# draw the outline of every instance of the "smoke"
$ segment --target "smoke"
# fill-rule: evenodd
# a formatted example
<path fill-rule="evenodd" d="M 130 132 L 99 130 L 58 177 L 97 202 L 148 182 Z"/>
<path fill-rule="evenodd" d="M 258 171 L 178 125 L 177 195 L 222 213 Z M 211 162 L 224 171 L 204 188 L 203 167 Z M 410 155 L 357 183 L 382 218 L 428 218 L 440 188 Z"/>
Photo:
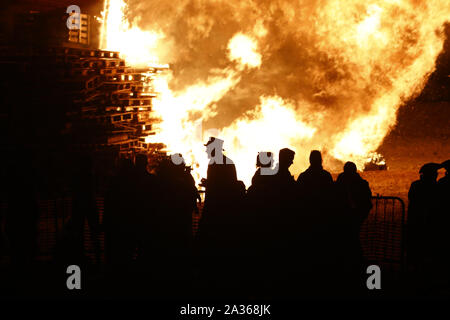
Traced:
<path fill-rule="evenodd" d="M 314 128 L 316 133 L 306 141 L 290 138 L 296 149 L 304 151 L 315 148 L 328 150 L 336 158 L 364 155 L 376 149 L 395 122 L 396 112 L 400 105 L 421 91 L 430 73 L 434 70 L 436 58 L 441 50 L 445 38 L 443 26 L 450 16 L 450 1 L 406 0 L 378 0 L 370 1 L 348 0 L 301 0 L 297 1 L 279 0 L 242 1 L 238 0 L 163 0 L 153 1 L 129 0 L 127 16 L 143 30 L 152 30 L 164 35 L 158 42 L 155 49 L 161 62 L 170 64 L 173 75 L 170 82 L 170 89 L 178 93 L 198 83 L 206 83 L 221 70 L 234 70 L 239 73 L 239 79 L 221 98 L 209 107 L 214 109 L 214 115 L 206 121 L 206 127 L 232 128 L 235 135 L 232 139 L 249 132 L 240 131 L 238 124 L 259 117 L 256 112 L 266 100 L 281 101 L 280 105 L 289 107 L 301 116 L 301 121 Z M 246 62 L 230 53 L 230 42 L 237 34 L 253 40 L 252 54 L 260 59 L 259 63 Z"/>

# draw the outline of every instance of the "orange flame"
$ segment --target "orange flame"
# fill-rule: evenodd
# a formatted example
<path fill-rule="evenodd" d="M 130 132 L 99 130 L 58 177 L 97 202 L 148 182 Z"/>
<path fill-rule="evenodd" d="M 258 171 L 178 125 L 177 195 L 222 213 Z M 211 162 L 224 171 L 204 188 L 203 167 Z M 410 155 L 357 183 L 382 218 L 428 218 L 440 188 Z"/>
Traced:
<path fill-rule="evenodd" d="M 209 134 L 205 124 L 210 120 L 225 117 L 227 112 L 218 107 L 222 100 L 243 91 L 244 78 L 254 75 L 263 89 L 250 92 L 260 102 L 214 133 L 224 139 L 226 153 L 236 162 L 239 178 L 249 185 L 258 151 L 276 151 L 286 146 L 298 152 L 292 170 L 296 173 L 307 166 L 308 150 L 319 149 L 326 151 L 325 159 L 352 160 L 361 169 L 370 154 L 376 150 L 396 121 L 396 112 L 403 103 L 421 91 L 428 77 L 434 69 L 436 59 L 443 47 L 444 38 L 443 27 L 450 17 L 450 1 L 402 0 L 331 0 L 314 4 L 305 0 L 295 4 L 288 1 L 275 1 L 264 8 L 231 0 L 211 2 L 204 5 L 231 6 L 241 30 L 214 28 L 215 17 L 199 10 L 194 18 L 186 19 L 196 27 L 192 32 L 186 31 L 186 38 L 194 43 L 200 38 L 226 39 L 217 46 L 217 67 L 206 66 L 208 76 L 182 85 L 171 70 L 155 79 L 154 86 L 159 95 L 154 102 L 154 109 L 162 119 L 158 134 L 146 140 L 166 143 L 168 152 L 181 152 L 188 162 L 194 164 L 196 181 L 205 176 L 208 163 L 203 145 Z M 106 0 L 103 16 L 102 49 L 118 50 L 130 65 L 139 66 L 171 61 L 160 61 L 173 55 L 174 41 L 165 27 L 141 27 L 140 15 L 132 20 L 125 14 L 127 7 L 123 0 Z M 310 87 L 307 92 L 300 87 L 290 88 L 290 81 L 299 75 L 292 71 L 273 66 L 274 61 L 292 66 L 305 62 L 304 73 Z M 299 55 L 276 57 L 291 45 L 295 48 L 296 42 L 308 44 Z M 185 75 L 182 65 L 178 65 L 177 74 Z M 175 16 L 185 8 L 187 0 L 181 5 Z M 268 85 L 264 81 L 270 77 L 277 78 Z M 199 54 L 191 59 L 195 61 L 204 57 Z M 313 64 L 301 60 L 306 55 Z M 180 48 L 184 55 L 191 48 Z M 285 97 L 284 91 L 289 89 L 290 95 Z M 291 59 L 300 58 L 297 64 Z"/>

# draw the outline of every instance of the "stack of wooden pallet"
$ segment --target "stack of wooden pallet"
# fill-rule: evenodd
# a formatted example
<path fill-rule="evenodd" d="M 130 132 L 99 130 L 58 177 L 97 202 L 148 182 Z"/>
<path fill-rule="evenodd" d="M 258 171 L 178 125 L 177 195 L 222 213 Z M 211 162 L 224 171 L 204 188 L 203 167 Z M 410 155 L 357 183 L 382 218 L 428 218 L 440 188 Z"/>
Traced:
<path fill-rule="evenodd" d="M 162 144 L 145 144 L 145 137 L 154 133 L 153 124 L 159 121 L 152 112 L 152 99 L 157 96 L 151 89 L 151 77 L 158 71 L 154 68 L 149 68 L 145 70 L 138 70 L 127 67 L 125 61 L 119 57 L 117 52 L 83 49 L 65 48 L 53 54 L 63 60 L 65 68 L 60 68 L 69 71 L 59 80 L 64 89 L 74 100 L 76 106 L 70 116 L 74 121 L 81 120 L 84 125 L 88 124 L 92 127 L 100 128 L 101 134 L 96 135 L 91 141 L 97 146 L 118 146 L 121 152 L 158 150 L 162 148 Z"/>
<path fill-rule="evenodd" d="M 73 148 L 91 149 L 96 150 L 107 147 L 116 149 L 120 152 L 134 152 L 159 153 L 165 146 L 160 143 L 145 143 L 145 137 L 154 134 L 153 125 L 160 121 L 152 110 L 152 99 L 156 97 L 151 82 L 158 70 L 157 68 L 138 69 L 127 67 L 126 62 L 119 57 L 119 53 L 96 49 L 65 47 L 36 47 L 26 50 L 12 47 L 3 49 L 0 55 L 10 63 L 17 61 L 23 67 L 15 66 L 21 69 L 21 86 L 28 87 L 26 92 L 33 92 L 32 97 L 40 105 L 45 104 L 51 116 L 59 114 L 53 121 L 64 122 L 64 133 Z"/>

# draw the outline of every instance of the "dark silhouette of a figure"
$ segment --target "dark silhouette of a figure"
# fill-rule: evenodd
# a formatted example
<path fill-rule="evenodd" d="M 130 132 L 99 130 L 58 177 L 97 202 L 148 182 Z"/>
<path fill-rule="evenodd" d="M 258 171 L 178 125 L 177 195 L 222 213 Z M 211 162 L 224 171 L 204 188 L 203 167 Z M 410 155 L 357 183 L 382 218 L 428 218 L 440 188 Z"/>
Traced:
<path fill-rule="evenodd" d="M 370 190 L 369 183 L 360 176 L 354 163 L 349 161 L 344 164 L 344 172 L 340 174 L 336 180 L 336 192 L 339 212 L 336 226 L 338 227 L 336 235 L 336 242 L 342 248 L 337 248 L 342 255 L 340 260 L 337 262 L 343 266 L 357 278 L 360 274 L 363 262 L 363 258 L 359 235 L 362 223 L 369 215 L 370 209 L 372 209 L 372 191 Z M 349 279 L 354 280 L 355 278 Z"/>
<path fill-rule="evenodd" d="M 158 188 L 159 200 L 161 202 L 160 209 L 155 219 L 153 254 L 156 263 L 153 269 L 156 276 L 154 282 L 165 294 L 181 293 L 181 290 L 187 290 L 192 286 L 188 281 L 192 272 L 192 248 L 193 244 L 192 221 L 193 212 L 197 210 L 197 200 L 199 197 L 195 182 L 181 154 L 173 154 L 170 159 L 164 159 L 157 169 Z"/>
<path fill-rule="evenodd" d="M 270 205 L 270 211 L 267 218 L 271 222 L 271 227 L 268 231 L 267 235 L 271 241 L 267 249 L 267 268 L 272 271 L 267 275 L 269 284 L 272 292 L 276 292 L 280 295 L 285 295 L 289 293 L 280 291 L 286 284 L 292 281 L 291 276 L 295 270 L 294 260 L 298 258 L 297 253 L 298 248 L 296 247 L 298 230 L 296 227 L 295 192 L 295 180 L 288 169 L 293 163 L 295 152 L 287 148 L 283 148 L 279 152 L 278 160 L 272 180 L 271 197 L 272 205 Z"/>
<path fill-rule="evenodd" d="M 197 210 L 197 202 L 199 195 L 193 178 L 188 167 L 186 167 L 184 160 L 180 154 L 176 154 L 177 159 L 176 163 L 170 159 L 164 160 L 159 167 L 157 172 L 159 193 L 162 207 L 158 221 L 161 225 L 157 227 L 160 231 L 161 245 L 166 254 L 177 257 L 181 259 L 185 256 L 189 255 L 193 240 L 192 229 L 192 213 Z"/>
<path fill-rule="evenodd" d="M 352 162 L 346 162 L 344 166 L 344 172 L 339 175 L 336 181 L 336 186 L 341 206 L 349 210 L 351 216 L 358 228 L 368 216 L 372 205 L 371 199 L 372 195 L 368 182 L 365 180 L 358 174 L 356 165 Z"/>
<path fill-rule="evenodd" d="M 276 185 L 284 195 L 288 196 L 292 195 L 294 189 L 295 181 L 294 177 L 290 174 L 289 168 L 292 164 L 295 156 L 295 152 L 287 148 L 279 150 L 279 161 L 275 170 L 276 172 L 274 176 L 275 177 L 274 182 Z"/>
<path fill-rule="evenodd" d="M 429 258 L 430 246 L 436 245 L 431 240 L 434 231 L 432 227 L 434 220 L 439 209 L 439 205 L 437 178 L 440 165 L 435 163 L 427 163 L 420 168 L 420 179 L 413 182 L 410 187 L 408 194 L 409 203 L 407 221 L 407 258 L 409 264 L 419 270 L 423 270 L 424 264 Z"/>
<path fill-rule="evenodd" d="M 208 211 L 210 207 L 214 208 L 221 205 L 224 202 L 235 195 L 237 180 L 236 168 L 232 160 L 223 154 L 223 140 L 217 138 L 211 137 L 205 145 L 207 149 L 206 151 L 208 156 L 209 162 L 207 173 L 207 179 L 203 179 L 202 182 L 205 186 L 205 211 Z"/>
<path fill-rule="evenodd" d="M 217 290 L 218 294 L 227 294 L 227 287 L 231 288 L 233 283 L 237 283 L 235 277 L 237 265 L 232 262 L 236 253 L 236 249 L 241 241 L 237 235 L 238 229 L 236 224 L 239 216 L 242 185 L 238 182 L 234 162 L 223 154 L 223 140 L 213 137 L 205 144 L 207 154 L 210 161 L 208 166 L 206 179 L 202 179 L 202 183 L 205 187 L 205 201 L 201 219 L 199 225 L 198 240 L 200 253 L 203 260 L 201 273 L 203 278 L 202 284 L 207 286 L 211 290 Z"/>
<path fill-rule="evenodd" d="M 272 152 L 259 152 L 257 156 L 256 162 L 256 166 L 257 170 L 256 171 L 252 178 L 252 185 L 248 191 L 249 193 L 251 188 L 257 188 L 267 186 L 271 184 L 271 179 L 276 171 L 268 170 L 264 170 L 272 168 L 273 162 L 273 156 Z"/>
<path fill-rule="evenodd" d="M 303 253 L 304 259 L 298 267 L 310 274 L 309 292 L 313 289 L 323 290 L 323 286 L 328 286 L 328 278 L 330 261 L 335 253 L 331 248 L 330 244 L 336 240 L 332 238 L 334 227 L 334 219 L 336 215 L 332 207 L 335 203 L 332 192 L 334 186 L 332 177 L 330 173 L 323 169 L 321 152 L 317 150 L 311 150 L 309 158 L 310 166 L 298 176 L 296 183 L 297 192 L 296 196 L 297 208 L 297 212 L 295 224 L 298 231 L 297 235 L 295 239 L 298 247 Z"/>
<path fill-rule="evenodd" d="M 257 223 L 258 230 L 261 234 L 257 241 L 260 245 L 261 249 L 267 247 L 260 241 L 268 240 L 266 229 L 270 228 L 270 222 L 268 221 L 270 212 L 274 209 L 273 193 L 274 185 L 274 176 L 275 170 L 271 169 L 273 162 L 273 156 L 271 152 L 259 152 L 257 156 L 256 165 L 257 169 L 252 179 L 252 184 L 248 189 L 246 197 L 246 205 L 249 211 L 253 213 L 252 221 Z M 264 162 L 260 161 L 264 158 Z"/>
<path fill-rule="evenodd" d="M 274 219 L 277 218 L 275 213 L 279 209 L 274 197 L 274 175 L 275 171 L 272 167 L 274 161 L 272 152 L 259 152 L 256 161 L 256 171 L 252 179 L 252 183 L 247 192 L 245 206 L 246 210 L 242 220 L 244 245 L 242 249 L 246 252 L 244 260 L 246 263 L 247 269 L 245 275 L 249 281 L 249 287 L 253 296 L 266 297 L 270 295 L 272 287 L 268 281 L 273 272 L 271 267 L 274 262 L 271 257 L 273 246 L 279 239 L 275 237 L 273 230 Z"/>
<path fill-rule="evenodd" d="M 202 219 L 205 224 L 212 228 L 223 228 L 219 224 L 222 220 L 222 215 L 226 214 L 230 215 L 233 212 L 226 212 L 234 208 L 237 192 L 238 185 L 235 164 L 231 160 L 222 153 L 223 140 L 217 138 L 211 137 L 206 145 L 209 161 L 207 172 L 207 178 L 201 180 L 205 188 L 205 200 Z"/>

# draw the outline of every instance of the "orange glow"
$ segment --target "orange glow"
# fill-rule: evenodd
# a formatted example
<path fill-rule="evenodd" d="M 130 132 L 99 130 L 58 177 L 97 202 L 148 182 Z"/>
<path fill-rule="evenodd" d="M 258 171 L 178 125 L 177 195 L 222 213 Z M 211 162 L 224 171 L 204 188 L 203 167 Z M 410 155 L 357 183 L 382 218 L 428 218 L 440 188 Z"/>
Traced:
<path fill-rule="evenodd" d="M 421 91 L 428 77 L 434 71 L 436 58 L 442 50 L 444 41 L 443 26 L 450 18 L 450 0 L 330 0 L 316 4 L 306 0 L 295 3 L 288 1 L 273 1 L 265 11 L 252 3 L 244 4 L 238 0 L 223 1 L 219 0 L 208 4 L 222 8 L 229 5 L 237 18 L 229 27 L 231 31 L 222 26 L 219 18 L 200 9 L 192 17 L 179 20 L 194 26 L 193 30 L 185 30 L 188 43 L 198 43 L 203 39 L 211 39 L 210 43 L 221 41 L 212 54 L 218 56 L 216 67 L 203 66 L 209 75 L 181 85 L 171 69 L 155 77 L 153 85 L 158 97 L 153 100 L 154 110 L 162 120 L 157 135 L 147 137 L 146 142 L 164 142 L 169 153 L 180 152 L 193 167 L 196 180 L 206 176 L 207 162 L 204 145 L 209 135 L 215 134 L 224 139 L 226 152 L 236 164 L 239 178 L 248 186 L 255 169 L 255 159 L 258 151 L 276 151 L 288 146 L 297 152 L 291 171 L 297 173 L 306 167 L 310 149 L 324 150 L 325 166 L 328 160 L 354 161 L 360 170 L 396 122 L 396 112 L 401 105 Z M 128 65 L 136 66 L 172 63 L 163 59 L 178 55 L 191 61 L 206 59 L 200 50 L 209 50 L 207 45 L 197 52 L 187 45 L 173 53 L 174 42 L 165 27 L 171 23 L 170 18 L 152 29 L 139 28 L 142 17 L 127 18 L 124 0 L 106 0 L 103 16 L 102 49 L 120 51 Z M 260 103 L 250 105 L 236 118 L 214 132 L 204 126 L 209 120 L 219 118 L 228 119 L 228 108 L 218 108 L 222 100 L 243 92 Z M 247 75 L 253 75 L 259 82 L 246 81 L 257 88 L 249 94 L 240 86 Z M 302 51 L 298 62 L 292 60 L 297 56 L 280 55 L 291 47 Z M 304 66 L 296 71 L 269 64 L 270 58 L 291 67 Z M 301 72 L 305 73 L 298 86 L 282 85 L 301 76 Z M 281 11 L 283 15 L 283 25 L 272 27 Z M 296 41 L 304 41 L 308 47 L 295 47 Z M 300 85 L 306 82 L 311 87 L 307 90 Z M 182 64 L 177 74 L 185 75 Z M 249 14 L 257 15 L 251 20 Z"/>
<path fill-rule="evenodd" d="M 249 66 L 250 67 L 258 67 L 261 63 L 261 55 L 257 51 L 257 43 L 252 39 L 244 34 L 238 33 L 230 40 L 228 45 L 229 55 L 229 59 L 233 61 L 235 60 L 239 61 L 240 64 Z"/>

